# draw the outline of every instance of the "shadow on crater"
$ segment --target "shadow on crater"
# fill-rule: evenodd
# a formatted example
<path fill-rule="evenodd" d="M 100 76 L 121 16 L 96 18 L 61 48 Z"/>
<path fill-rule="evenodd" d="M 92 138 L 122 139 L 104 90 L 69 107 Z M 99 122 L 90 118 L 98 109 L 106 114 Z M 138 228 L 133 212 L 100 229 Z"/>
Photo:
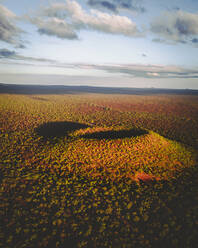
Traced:
<path fill-rule="evenodd" d="M 31 99 L 43 101 L 48 101 L 50 100 L 40 97 L 33 96 L 29 98 L 31 98 Z"/>
<path fill-rule="evenodd" d="M 90 139 L 100 139 L 98 140 L 105 139 L 115 139 L 137 137 L 143 135 L 148 134 L 148 131 L 139 129 L 131 129 L 127 130 L 117 130 L 104 131 L 91 133 L 80 136 L 80 137 Z"/>
<path fill-rule="evenodd" d="M 50 122 L 42 124 L 38 127 L 35 130 L 35 131 L 38 135 L 43 137 L 47 139 L 48 138 L 63 137 L 68 136 L 69 133 L 76 130 L 88 128 L 89 126 L 84 124 L 73 122 L 67 122 L 63 121 L 65 122 Z"/>

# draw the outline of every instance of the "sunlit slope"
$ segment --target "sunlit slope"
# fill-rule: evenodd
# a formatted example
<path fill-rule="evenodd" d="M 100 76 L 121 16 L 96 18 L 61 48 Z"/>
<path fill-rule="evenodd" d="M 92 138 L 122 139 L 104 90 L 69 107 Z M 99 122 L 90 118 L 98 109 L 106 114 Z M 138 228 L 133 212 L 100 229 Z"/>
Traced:
<path fill-rule="evenodd" d="M 53 154 L 60 154 L 56 159 L 57 163 L 58 163 L 67 170 L 77 173 L 89 175 L 91 177 L 107 177 L 113 179 L 128 178 L 135 179 L 136 173 L 143 172 L 153 176 L 157 179 L 166 179 L 174 177 L 175 174 L 187 167 L 195 165 L 196 154 L 192 149 L 188 148 L 177 142 L 169 140 L 152 131 L 128 129 L 124 130 L 119 128 L 114 129 L 108 128 L 89 128 L 76 131 L 71 134 L 69 139 L 64 139 L 50 151 L 50 157 L 54 161 Z"/>
<path fill-rule="evenodd" d="M 39 167 L 61 167 L 76 173 L 84 173 L 90 177 L 103 176 L 114 179 L 125 177 L 134 179 L 136 172 L 144 172 L 161 179 L 166 179 L 174 176 L 177 172 L 195 164 L 195 152 L 190 147 L 197 147 L 197 98 L 189 98 L 182 96 L 174 96 L 174 102 L 171 96 L 144 96 L 92 95 L 71 95 L 0 95 L 0 108 L 1 112 L 0 119 L 2 139 L 1 143 L 2 151 L 13 163 Z M 138 128 L 144 132 L 137 134 L 132 132 Z M 112 132 L 118 138 L 110 137 L 108 132 Z M 126 135 L 123 130 L 134 130 Z M 175 107 L 178 111 L 173 111 L 169 106 Z M 47 135 L 49 143 L 43 140 Z M 46 130 L 51 124 L 53 129 Z M 190 146 L 182 146 L 188 143 Z M 66 137 L 63 136 L 66 131 Z M 182 141 L 180 143 L 174 140 Z"/>

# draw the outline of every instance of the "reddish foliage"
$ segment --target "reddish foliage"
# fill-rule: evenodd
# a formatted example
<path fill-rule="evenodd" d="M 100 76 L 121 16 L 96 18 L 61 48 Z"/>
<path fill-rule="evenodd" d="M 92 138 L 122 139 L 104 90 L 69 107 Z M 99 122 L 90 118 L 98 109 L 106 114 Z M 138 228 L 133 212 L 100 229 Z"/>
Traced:
<path fill-rule="evenodd" d="M 150 175 L 144 172 L 137 172 L 135 175 L 135 179 L 134 177 L 135 181 L 141 182 L 139 181 L 147 182 L 151 182 L 156 180 L 160 180 L 160 178 L 158 177 L 156 177 L 152 175 Z"/>

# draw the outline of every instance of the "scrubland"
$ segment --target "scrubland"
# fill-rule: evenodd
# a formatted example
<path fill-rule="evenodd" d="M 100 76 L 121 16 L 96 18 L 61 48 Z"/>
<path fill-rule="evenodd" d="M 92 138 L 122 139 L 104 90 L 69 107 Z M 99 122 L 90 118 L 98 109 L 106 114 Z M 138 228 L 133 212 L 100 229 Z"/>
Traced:
<path fill-rule="evenodd" d="M 198 132 L 198 96 L 161 94 L 150 95 L 88 94 L 78 94 L 40 95 L 0 94 L 0 150 L 1 154 L 0 177 L 1 188 L 0 193 L 1 234 L 0 243 L 2 247 L 106 247 L 197 247 L 198 237 L 198 170 L 197 166 Z"/>

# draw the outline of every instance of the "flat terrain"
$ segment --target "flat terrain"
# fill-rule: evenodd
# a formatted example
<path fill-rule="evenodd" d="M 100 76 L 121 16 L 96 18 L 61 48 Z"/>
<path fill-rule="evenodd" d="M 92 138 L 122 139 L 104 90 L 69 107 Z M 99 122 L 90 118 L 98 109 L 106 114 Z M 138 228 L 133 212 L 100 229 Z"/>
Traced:
<path fill-rule="evenodd" d="M 6 85 L 0 84 L 0 150 L 1 154 L 0 175 L 0 211 L 1 219 L 0 246 L 7 247 L 137 247 L 196 247 L 198 240 L 198 121 L 198 92 L 191 90 L 133 89 L 117 89 L 89 87 L 56 86 L 26 86 Z"/>

